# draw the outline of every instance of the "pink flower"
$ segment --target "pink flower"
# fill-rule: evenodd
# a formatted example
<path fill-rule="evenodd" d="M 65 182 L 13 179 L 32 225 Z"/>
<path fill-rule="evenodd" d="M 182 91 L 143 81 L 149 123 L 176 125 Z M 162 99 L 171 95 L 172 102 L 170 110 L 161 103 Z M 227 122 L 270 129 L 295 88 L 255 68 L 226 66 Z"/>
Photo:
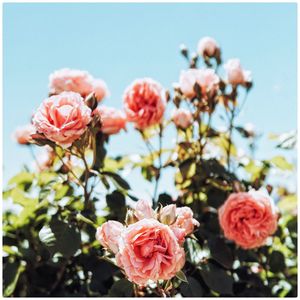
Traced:
<path fill-rule="evenodd" d="M 219 82 L 219 77 L 214 73 L 216 72 L 212 69 L 189 69 L 186 71 L 182 71 L 180 76 L 179 83 L 180 89 L 185 96 L 190 99 L 195 97 L 196 95 L 194 88 L 195 83 L 199 83 L 198 84 L 201 88 L 201 93 L 202 93 L 204 97 L 208 92 L 213 91 L 215 91 L 217 87 Z"/>
<path fill-rule="evenodd" d="M 185 109 L 181 108 L 174 110 L 172 114 L 172 119 L 175 125 L 180 128 L 185 129 L 189 127 L 193 122 L 193 117 L 191 112 Z"/>
<path fill-rule="evenodd" d="M 194 227 L 200 225 L 198 221 L 197 220 L 193 218 L 193 212 L 190 208 L 185 206 L 186 207 L 181 207 L 176 209 L 177 218 L 175 223 L 171 225 L 171 227 L 183 229 L 185 231 L 185 235 L 189 235 L 190 234 L 194 231 Z"/>
<path fill-rule="evenodd" d="M 136 217 L 140 220 L 146 218 L 155 218 L 156 216 L 155 212 L 153 210 L 149 201 L 143 200 L 139 200 L 136 205 L 135 209 L 135 213 Z"/>
<path fill-rule="evenodd" d="M 106 84 L 102 79 L 94 79 L 92 84 L 93 86 L 93 88 L 92 89 L 95 94 L 95 96 L 98 102 L 99 102 L 104 98 L 109 96 L 110 94 L 110 93 Z"/>
<path fill-rule="evenodd" d="M 264 245 L 267 237 L 271 235 L 276 231 L 278 215 L 274 206 L 273 201 L 268 195 L 259 191 L 251 191 L 247 193 L 245 192 L 235 193 L 231 194 L 221 208 L 219 208 L 219 221 L 224 233 L 225 237 L 233 241 L 244 249 L 249 249 L 258 247 Z"/>
<path fill-rule="evenodd" d="M 207 56 L 211 57 L 215 55 L 217 50 L 219 49 L 219 47 L 217 43 L 214 38 L 208 37 L 203 37 L 198 43 L 198 53 L 202 56 Z"/>
<path fill-rule="evenodd" d="M 149 280 L 155 281 L 162 280 L 168 280 L 175 276 L 177 272 L 181 270 L 185 262 L 185 253 L 183 248 L 178 244 L 177 239 L 170 227 L 161 223 L 154 219 L 144 219 L 130 225 L 122 233 L 119 242 L 119 251 L 116 257 L 117 263 L 121 268 L 123 268 L 129 280 L 137 284 L 145 286 Z"/>
<path fill-rule="evenodd" d="M 49 77 L 49 88 L 51 94 L 59 94 L 65 91 L 70 91 L 78 93 L 83 97 L 85 97 L 94 91 L 98 102 L 102 100 L 104 97 L 110 95 L 106 85 L 104 81 L 100 79 L 95 79 L 86 71 L 63 68 L 52 73 Z"/>
<path fill-rule="evenodd" d="M 136 128 L 140 129 L 144 129 L 152 125 L 159 124 L 162 120 L 166 105 L 166 99 L 165 101 L 164 91 L 160 84 L 153 80 L 149 78 L 145 78 L 136 80 L 125 90 L 123 98 L 124 108 L 128 121 L 135 123 Z"/>
<path fill-rule="evenodd" d="M 60 145 L 65 148 L 69 147 L 76 140 L 86 131 L 88 125 L 91 120 L 91 109 L 85 105 L 83 99 L 79 94 L 72 92 L 64 92 L 59 95 L 53 96 L 44 100 L 33 117 L 33 123 L 37 131 L 38 132 L 43 134 L 50 140 Z"/>
<path fill-rule="evenodd" d="M 119 250 L 119 248 L 118 241 L 124 228 L 124 227 L 120 222 L 114 221 L 108 221 L 101 226 L 97 228 L 96 237 L 96 238 L 100 243 L 105 248 L 109 249 L 116 254 Z"/>
<path fill-rule="evenodd" d="M 115 108 L 103 106 L 102 105 L 98 107 L 93 111 L 93 114 L 97 114 L 100 115 L 102 124 L 101 131 L 104 133 L 109 135 L 118 133 L 121 129 L 125 129 L 126 123 L 126 118 L 124 113 L 119 110 L 115 109 Z"/>
<path fill-rule="evenodd" d="M 27 124 L 27 125 L 20 127 L 18 127 L 14 133 L 14 138 L 17 142 L 18 143 L 22 145 L 30 144 L 31 140 L 32 142 L 31 134 L 33 134 L 36 132 L 35 127 L 31 124 Z"/>
<path fill-rule="evenodd" d="M 237 85 L 239 84 L 243 85 L 248 82 L 251 82 L 251 72 L 243 69 L 242 67 L 239 59 L 231 59 L 227 61 L 227 62 L 224 66 L 225 72 L 226 70 L 227 78 L 228 82 L 233 85 Z"/>

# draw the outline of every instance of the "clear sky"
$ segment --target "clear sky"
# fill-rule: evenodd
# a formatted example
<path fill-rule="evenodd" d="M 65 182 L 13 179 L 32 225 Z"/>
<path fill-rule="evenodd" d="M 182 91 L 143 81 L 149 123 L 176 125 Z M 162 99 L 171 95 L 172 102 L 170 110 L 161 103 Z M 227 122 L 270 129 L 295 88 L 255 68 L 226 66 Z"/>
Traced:
<path fill-rule="evenodd" d="M 3 36 L 4 70 L 4 182 L 19 170 L 21 166 L 31 160 L 29 151 L 24 147 L 17 145 L 11 138 L 11 134 L 17 126 L 28 123 L 30 116 L 47 94 L 48 75 L 55 70 L 64 67 L 88 70 L 92 75 L 105 79 L 111 92 L 111 97 L 105 100 L 106 105 L 121 108 L 123 91 L 134 79 L 145 76 L 154 78 L 167 88 L 171 88 L 173 82 L 178 80 L 180 70 L 187 66 L 179 52 L 179 44 L 184 43 L 191 49 L 195 50 L 198 40 L 204 36 L 213 36 L 221 46 L 224 60 L 235 57 L 239 57 L 244 68 L 252 71 L 255 85 L 249 96 L 244 111 L 239 118 L 239 124 L 251 122 L 266 135 L 270 132 L 283 132 L 296 128 L 297 78 L 296 4 L 206 4 L 202 3 L 186 4 L 102 4 L 72 4 L 4 4 Z M 109 150 L 112 154 L 142 152 L 144 148 L 132 129 L 128 132 L 112 137 Z M 270 154 L 270 146 L 265 138 L 261 144 L 259 155 L 267 159 Z M 166 179 L 162 184 L 160 190 L 167 190 L 172 181 Z M 128 180 L 135 183 L 139 176 L 133 174 Z M 149 188 L 141 184 L 140 189 Z"/>

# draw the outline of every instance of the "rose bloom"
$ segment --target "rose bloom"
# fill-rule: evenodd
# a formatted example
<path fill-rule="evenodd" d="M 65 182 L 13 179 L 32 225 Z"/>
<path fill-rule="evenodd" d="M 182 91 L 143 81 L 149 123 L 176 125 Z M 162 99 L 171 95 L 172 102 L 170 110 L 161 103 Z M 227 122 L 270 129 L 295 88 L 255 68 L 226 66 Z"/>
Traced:
<path fill-rule="evenodd" d="M 196 81 L 201 88 L 201 91 L 204 96 L 210 91 L 214 91 L 217 87 L 219 82 L 219 78 L 213 69 L 189 69 L 185 71 L 181 71 L 179 82 L 180 89 L 185 96 L 190 99 L 195 97 L 196 95 L 194 88 Z"/>
<path fill-rule="evenodd" d="M 119 248 L 118 241 L 124 228 L 124 227 L 120 222 L 114 221 L 108 221 L 101 226 L 97 228 L 96 237 L 96 238 L 100 243 L 105 248 L 109 249 L 116 254 L 119 250 Z"/>
<path fill-rule="evenodd" d="M 154 211 L 151 206 L 150 202 L 146 200 L 139 200 L 136 205 L 135 210 L 135 216 L 140 220 L 146 218 L 156 218 L 156 215 Z"/>
<path fill-rule="evenodd" d="M 116 257 L 117 263 L 121 268 L 123 268 L 129 280 L 137 284 L 144 286 L 147 284 L 148 280 L 156 281 L 160 280 L 168 280 L 175 276 L 177 272 L 181 270 L 185 262 L 185 253 L 183 248 L 178 243 L 175 235 L 169 226 L 163 224 L 154 219 L 144 219 L 128 226 L 122 233 L 119 242 L 119 251 Z"/>
<path fill-rule="evenodd" d="M 35 133 L 36 131 L 35 127 L 31 124 L 28 124 L 17 128 L 13 135 L 14 138 L 19 144 L 24 145 L 30 144 L 30 143 L 32 140 L 31 135 Z"/>
<path fill-rule="evenodd" d="M 164 91 L 160 84 L 153 80 L 149 78 L 145 78 L 136 80 L 125 90 L 123 98 L 124 108 L 128 121 L 135 123 L 136 128 L 140 129 L 144 129 L 152 125 L 159 124 L 162 120 L 166 105 L 166 99 L 165 101 Z"/>
<path fill-rule="evenodd" d="M 224 232 L 224 234 L 227 239 L 235 241 L 235 243 L 245 249 L 249 249 L 259 247 L 265 244 L 266 239 L 276 231 L 277 225 L 278 215 L 272 199 L 266 194 L 259 191 L 254 191 L 235 193 L 231 194 L 221 208 L 219 208 L 219 219 L 220 225 Z"/>
<path fill-rule="evenodd" d="M 251 72 L 247 70 L 243 70 L 239 59 L 229 59 L 225 65 L 224 66 L 227 75 L 227 79 L 230 84 L 235 85 L 241 84 L 242 85 L 246 84 L 247 82 L 251 82 Z"/>
<path fill-rule="evenodd" d="M 203 37 L 198 43 L 198 48 L 197 46 L 198 52 L 201 56 L 207 56 L 211 57 L 214 56 L 219 47 L 217 43 L 214 38 L 208 37 Z"/>
<path fill-rule="evenodd" d="M 91 109 L 85 105 L 82 97 L 78 93 L 70 92 L 64 92 L 59 95 L 52 96 L 49 98 L 45 99 L 38 109 L 33 118 L 33 123 L 38 133 L 42 133 L 50 140 L 65 148 L 69 147 L 76 140 L 86 131 L 88 125 L 91 120 Z"/>
<path fill-rule="evenodd" d="M 189 127 L 193 122 L 193 117 L 191 112 L 185 109 L 181 108 L 174 110 L 172 114 L 172 119 L 175 125 L 180 128 L 185 129 Z"/>
<path fill-rule="evenodd" d="M 101 131 L 104 133 L 109 135 L 118 133 L 121 129 L 125 129 L 126 123 L 126 118 L 124 113 L 119 110 L 115 109 L 115 108 L 103 106 L 102 105 L 98 107 L 93 111 L 93 114 L 97 114 L 100 116 L 102 124 Z"/>
<path fill-rule="evenodd" d="M 78 93 L 83 97 L 85 97 L 94 91 L 98 102 L 102 100 L 104 97 L 110 95 L 106 85 L 104 81 L 100 79 L 95 79 L 86 71 L 63 68 L 52 73 L 49 77 L 49 88 L 51 94 L 59 94 L 65 91 L 70 91 Z"/>
<path fill-rule="evenodd" d="M 189 235 L 190 234 L 194 231 L 194 227 L 200 225 L 198 221 L 197 220 L 193 218 L 193 212 L 191 209 L 191 208 L 184 206 L 186 207 L 180 207 L 176 209 L 176 212 L 177 218 L 174 224 L 171 225 L 171 227 L 183 229 L 185 231 L 185 235 Z"/>

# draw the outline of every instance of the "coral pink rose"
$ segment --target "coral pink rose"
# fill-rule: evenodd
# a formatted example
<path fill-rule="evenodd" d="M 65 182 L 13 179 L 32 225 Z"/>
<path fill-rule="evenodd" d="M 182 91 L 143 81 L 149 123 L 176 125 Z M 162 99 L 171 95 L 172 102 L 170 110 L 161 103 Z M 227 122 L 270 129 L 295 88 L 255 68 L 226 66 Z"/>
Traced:
<path fill-rule="evenodd" d="M 118 265 L 123 268 L 129 280 L 137 284 L 144 286 L 148 283 L 148 280 L 156 281 L 160 280 L 168 280 L 175 276 L 177 272 L 181 270 L 185 262 L 185 253 L 183 248 L 178 244 L 177 239 L 170 227 L 161 223 L 154 219 L 144 219 L 128 226 L 122 233 L 119 242 L 119 251 L 116 257 Z"/>
<path fill-rule="evenodd" d="M 155 218 L 156 216 L 155 212 L 153 210 L 149 201 L 143 200 L 139 200 L 136 205 L 135 210 L 135 216 L 140 220 L 146 218 Z"/>
<path fill-rule="evenodd" d="M 119 250 L 119 248 L 118 241 L 121 235 L 121 234 L 125 227 L 119 222 L 115 221 L 107 221 L 101 226 L 97 228 L 96 237 L 96 238 L 100 243 L 105 248 L 109 249 L 116 254 Z"/>
<path fill-rule="evenodd" d="M 230 84 L 235 85 L 241 84 L 242 85 L 246 84 L 247 82 L 251 82 L 251 72 L 243 69 L 242 67 L 239 59 L 231 59 L 227 61 L 227 62 L 224 66 L 227 75 L 227 79 Z"/>
<path fill-rule="evenodd" d="M 201 88 L 201 92 L 204 97 L 205 95 L 211 91 L 215 91 L 217 87 L 219 82 L 219 78 L 213 69 L 189 69 L 181 72 L 179 82 L 180 89 L 185 96 L 190 99 L 195 97 L 196 95 L 194 88 L 195 83 L 199 83 L 198 84 Z"/>
<path fill-rule="evenodd" d="M 82 97 L 78 93 L 70 92 L 64 92 L 59 95 L 53 96 L 44 100 L 33 117 L 33 123 L 37 131 L 38 132 L 43 134 L 50 140 L 60 145 L 65 148 L 69 147 L 77 139 L 86 131 L 88 125 L 91 120 L 91 109 L 85 105 Z"/>
<path fill-rule="evenodd" d="M 78 93 L 83 97 L 85 97 L 94 91 L 98 102 L 102 100 L 104 97 L 109 95 L 108 89 L 104 81 L 100 79 L 95 79 L 86 71 L 63 68 L 52 73 L 49 77 L 49 88 L 51 94 L 59 94 L 65 91 L 70 91 Z"/>
<path fill-rule="evenodd" d="M 115 108 L 103 106 L 102 105 L 98 107 L 93 111 L 93 114 L 97 114 L 100 116 L 102 124 L 101 131 L 104 133 L 109 135 L 118 133 L 121 129 L 125 129 L 126 123 L 126 118 L 124 113 L 119 110 L 115 109 Z"/>
<path fill-rule="evenodd" d="M 193 212 L 190 208 L 185 206 L 186 207 L 181 207 L 176 209 L 177 218 L 175 223 L 171 225 L 171 227 L 183 229 L 185 231 L 185 235 L 189 235 L 190 234 L 194 231 L 194 227 L 200 225 L 198 221 L 197 220 L 193 218 Z"/>
<path fill-rule="evenodd" d="M 207 56 L 211 57 L 215 55 L 217 50 L 219 49 L 219 47 L 217 43 L 214 38 L 208 37 L 203 37 L 198 43 L 198 48 L 197 46 L 198 52 L 201 56 Z"/>
<path fill-rule="evenodd" d="M 219 221 L 224 233 L 225 237 L 233 241 L 244 249 L 249 249 L 258 247 L 264 245 L 267 238 L 275 232 L 277 228 L 278 215 L 274 206 L 273 201 L 268 195 L 263 193 L 260 191 L 251 191 L 247 193 L 245 192 L 231 194 L 221 208 L 219 208 Z"/>
<path fill-rule="evenodd" d="M 17 142 L 18 143 L 22 145 L 30 144 L 30 143 L 32 140 L 31 135 L 35 133 L 36 131 L 35 127 L 31 124 L 27 124 L 27 125 L 20 127 L 18 127 L 14 133 L 13 137 Z"/>
<path fill-rule="evenodd" d="M 164 91 L 160 84 L 153 80 L 149 78 L 145 78 L 136 80 L 125 90 L 123 98 L 124 108 L 128 121 L 135 123 L 136 128 L 140 129 L 144 129 L 152 125 L 159 124 L 162 120 L 166 105 L 166 99 L 165 101 Z"/>
<path fill-rule="evenodd" d="M 193 122 L 193 117 L 191 112 L 185 109 L 181 108 L 174 110 L 172 114 L 172 119 L 175 125 L 180 128 L 185 129 L 189 127 Z"/>
<path fill-rule="evenodd" d="M 104 98 L 109 96 L 110 94 L 110 93 L 106 84 L 102 79 L 94 79 L 92 83 L 93 88 L 92 89 L 92 90 L 95 94 L 95 96 L 98 102 L 102 100 Z"/>

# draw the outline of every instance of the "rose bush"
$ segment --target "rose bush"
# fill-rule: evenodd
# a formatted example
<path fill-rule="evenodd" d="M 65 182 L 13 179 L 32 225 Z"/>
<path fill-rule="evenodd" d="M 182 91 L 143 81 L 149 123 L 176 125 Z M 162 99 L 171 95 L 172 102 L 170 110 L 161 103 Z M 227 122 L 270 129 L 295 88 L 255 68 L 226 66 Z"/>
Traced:
<path fill-rule="evenodd" d="M 188 48 L 181 45 L 181 52 L 188 68 L 179 72 L 179 82 L 173 84 L 173 90 L 164 89 L 156 80 L 148 78 L 138 79 L 125 89 L 121 110 L 98 103 L 109 94 L 106 83 L 84 71 L 68 69 L 59 70 L 50 75 L 49 96 L 36 110 L 29 126 L 17 130 L 14 139 L 33 153 L 34 163 L 26 166 L 9 181 L 3 193 L 7 206 L 3 213 L 3 296 L 24 297 L 131 297 L 202 297 L 227 296 L 234 297 L 297 296 L 297 225 L 296 194 L 279 176 L 279 172 L 295 176 L 295 168 L 282 154 L 285 149 L 293 149 L 296 143 L 295 132 L 270 136 L 277 144 L 278 154 L 271 158 L 268 152 L 263 160 L 257 160 L 255 155 L 260 135 L 253 126 L 239 124 L 239 114 L 253 85 L 250 73 L 242 68 L 239 59 L 232 59 L 222 66 L 221 48 L 215 39 L 205 37 L 199 41 L 197 53 L 190 56 Z M 125 156 L 120 147 L 120 155 L 113 157 L 109 150 L 109 143 L 128 123 L 127 136 L 136 131 L 146 151 Z M 134 193 L 137 182 L 131 181 L 132 170 L 140 172 L 140 179 L 149 182 L 152 191 L 151 199 L 145 194 L 142 200 Z M 168 191 L 162 186 L 166 168 L 174 179 L 174 188 Z"/>

